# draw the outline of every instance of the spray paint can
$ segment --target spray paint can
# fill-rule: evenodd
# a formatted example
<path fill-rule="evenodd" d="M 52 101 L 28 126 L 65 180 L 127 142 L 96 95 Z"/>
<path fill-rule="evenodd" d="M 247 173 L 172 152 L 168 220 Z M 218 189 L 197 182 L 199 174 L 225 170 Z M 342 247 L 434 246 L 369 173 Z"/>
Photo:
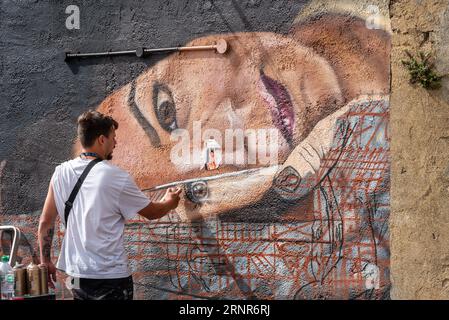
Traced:
<path fill-rule="evenodd" d="M 40 295 L 41 294 L 41 290 L 40 288 L 41 284 L 40 279 L 40 270 L 38 266 L 32 262 L 28 265 L 27 269 L 28 287 L 28 291 L 29 295 L 34 296 Z"/>
<path fill-rule="evenodd" d="M 46 265 L 45 264 L 41 264 L 37 267 L 39 267 L 40 273 L 40 294 L 48 294 L 48 269 Z"/>
<path fill-rule="evenodd" d="M 13 269 L 14 273 L 15 281 L 15 296 L 18 297 L 26 295 L 28 290 L 27 285 L 27 271 L 23 264 L 19 264 L 16 261 L 16 264 Z"/>

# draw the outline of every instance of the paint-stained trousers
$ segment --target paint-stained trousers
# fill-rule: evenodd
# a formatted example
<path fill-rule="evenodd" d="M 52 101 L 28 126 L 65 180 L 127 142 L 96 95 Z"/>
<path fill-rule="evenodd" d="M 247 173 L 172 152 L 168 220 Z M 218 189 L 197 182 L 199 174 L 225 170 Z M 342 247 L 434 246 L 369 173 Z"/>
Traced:
<path fill-rule="evenodd" d="M 76 281 L 78 285 L 75 287 L 75 279 L 72 278 L 72 286 L 73 284 L 72 293 L 75 300 L 133 300 L 133 282 L 132 275 L 126 278 L 110 279 L 89 279 L 81 278 Z"/>

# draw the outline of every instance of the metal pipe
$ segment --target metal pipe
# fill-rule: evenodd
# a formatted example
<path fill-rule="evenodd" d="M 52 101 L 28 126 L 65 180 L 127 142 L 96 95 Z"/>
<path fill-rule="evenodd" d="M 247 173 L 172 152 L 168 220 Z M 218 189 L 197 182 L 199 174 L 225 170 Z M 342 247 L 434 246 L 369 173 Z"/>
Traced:
<path fill-rule="evenodd" d="M 113 56 L 120 55 L 135 54 L 136 52 L 136 50 L 128 50 L 126 51 L 117 51 L 113 52 L 113 51 L 108 52 L 88 53 L 66 53 L 66 58 L 84 57 L 101 56 Z"/>
<path fill-rule="evenodd" d="M 192 51 L 210 50 L 214 50 L 220 54 L 224 54 L 227 50 L 228 46 L 226 41 L 224 39 L 220 39 L 213 45 L 191 46 L 177 47 L 157 48 L 153 49 L 149 48 L 139 48 L 134 50 L 114 51 L 103 52 L 81 53 L 77 53 L 65 52 L 65 61 L 72 58 L 89 57 L 119 56 L 120 55 L 135 55 L 138 57 L 143 57 L 148 54 L 162 52 Z"/>
<path fill-rule="evenodd" d="M 167 189 L 171 187 L 174 187 L 182 184 L 186 184 L 194 182 L 203 181 L 208 181 L 231 177 L 246 174 L 254 173 L 266 168 L 256 168 L 254 169 L 248 169 L 235 172 L 226 173 L 207 177 L 189 179 L 185 180 L 177 181 L 170 183 L 142 190 L 142 191 L 146 192 L 159 191 L 157 190 Z"/>

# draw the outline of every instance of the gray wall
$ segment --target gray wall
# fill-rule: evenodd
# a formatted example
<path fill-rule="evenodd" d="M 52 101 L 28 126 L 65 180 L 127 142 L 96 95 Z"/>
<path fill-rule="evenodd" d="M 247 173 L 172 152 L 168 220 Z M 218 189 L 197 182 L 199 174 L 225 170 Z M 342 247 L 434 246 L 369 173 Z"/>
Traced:
<path fill-rule="evenodd" d="M 83 111 L 94 107 L 113 91 L 123 85 L 164 56 L 160 55 L 141 60 L 133 57 L 100 58 L 68 63 L 64 62 L 63 55 L 64 51 L 96 51 L 132 49 L 143 46 L 153 48 L 179 45 L 202 35 L 243 31 L 260 31 L 287 32 L 305 1 L 262 1 L 258 0 L 236 1 L 131 1 L 119 0 L 109 1 L 3 0 L 0 4 L 0 87 L 0 160 L 3 164 L 0 173 L 0 206 L 2 214 L 26 214 L 41 209 L 49 180 L 55 164 L 70 158 L 71 142 L 74 138 L 76 118 Z M 80 29 L 69 30 L 64 26 L 68 16 L 65 12 L 66 7 L 73 4 L 80 8 Z"/>

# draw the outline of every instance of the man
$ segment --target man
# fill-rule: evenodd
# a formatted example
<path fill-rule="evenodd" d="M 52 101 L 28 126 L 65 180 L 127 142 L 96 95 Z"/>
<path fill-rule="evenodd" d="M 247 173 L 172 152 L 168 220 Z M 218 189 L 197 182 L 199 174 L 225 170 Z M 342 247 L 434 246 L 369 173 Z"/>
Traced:
<path fill-rule="evenodd" d="M 137 213 L 148 219 L 159 219 L 178 206 L 180 189 L 168 189 L 161 201 L 152 203 L 138 188 L 129 174 L 105 160 L 111 160 L 113 151 L 117 143 L 115 139 L 118 124 L 113 118 L 96 111 L 87 111 L 78 118 L 78 135 L 83 151 L 80 156 L 57 166 L 51 180 L 46 200 L 40 220 L 38 234 L 41 262 L 46 265 L 49 271 L 49 286 L 54 287 L 51 280 L 56 281 L 56 269 L 61 270 L 73 278 L 76 285 L 72 291 L 75 299 L 133 299 L 133 281 L 128 266 L 128 259 L 124 249 L 123 236 L 125 221 L 134 218 Z M 50 254 L 55 222 L 57 214 L 66 224 L 66 231 L 56 267 L 52 262 Z M 88 164 L 96 158 L 103 160 L 94 165 L 86 177 L 74 201 L 66 222 L 65 220 L 65 206 L 76 183 Z"/>

